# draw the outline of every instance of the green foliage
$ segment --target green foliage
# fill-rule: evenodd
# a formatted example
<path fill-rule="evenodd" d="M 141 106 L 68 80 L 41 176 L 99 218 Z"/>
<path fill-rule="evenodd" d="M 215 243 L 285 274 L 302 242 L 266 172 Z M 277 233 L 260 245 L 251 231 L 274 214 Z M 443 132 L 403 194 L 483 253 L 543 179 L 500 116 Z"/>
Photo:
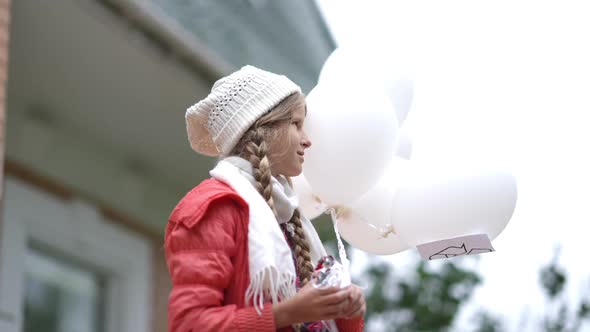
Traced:
<path fill-rule="evenodd" d="M 481 312 L 480 312 L 477 319 L 479 324 L 478 328 L 474 331 L 477 332 L 497 332 L 501 331 L 501 323 L 499 320 L 488 313 L 484 311 L 483 311 Z"/>
<path fill-rule="evenodd" d="M 566 283 L 566 277 L 565 273 L 556 263 L 552 263 L 542 269 L 540 274 L 541 278 L 541 283 L 544 290 L 550 299 L 554 299 L 562 292 L 564 287 Z"/>
<path fill-rule="evenodd" d="M 543 327 L 546 332 L 574 332 L 579 331 L 583 321 L 590 318 L 590 294 L 587 288 L 585 294 L 579 303 L 573 303 L 564 291 L 567 283 L 567 276 L 564 268 L 558 265 L 559 255 L 559 247 L 555 253 L 553 261 L 541 269 L 540 274 L 540 282 L 548 298 L 547 304 L 549 309 L 546 314 L 543 321 Z"/>
<path fill-rule="evenodd" d="M 408 278 L 401 278 L 395 275 L 390 264 L 384 263 L 373 266 L 367 271 L 369 288 L 367 294 L 367 321 L 371 321 L 375 317 L 385 326 L 387 331 L 444 331 L 450 327 L 462 303 L 468 299 L 474 287 L 482 281 L 476 273 L 462 268 L 457 264 L 451 261 L 445 262 L 442 266 L 435 268 L 430 264 L 421 260 L 417 263 L 415 274 Z"/>

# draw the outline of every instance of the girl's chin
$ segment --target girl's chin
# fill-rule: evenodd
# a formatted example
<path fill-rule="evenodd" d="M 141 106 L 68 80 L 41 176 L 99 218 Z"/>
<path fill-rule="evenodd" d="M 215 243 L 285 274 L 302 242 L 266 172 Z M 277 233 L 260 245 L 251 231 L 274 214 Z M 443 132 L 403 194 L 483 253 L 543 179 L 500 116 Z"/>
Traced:
<path fill-rule="evenodd" d="M 300 175 L 301 174 L 303 169 L 301 165 L 299 165 L 299 166 L 291 170 L 287 176 L 291 177 L 295 177 Z"/>

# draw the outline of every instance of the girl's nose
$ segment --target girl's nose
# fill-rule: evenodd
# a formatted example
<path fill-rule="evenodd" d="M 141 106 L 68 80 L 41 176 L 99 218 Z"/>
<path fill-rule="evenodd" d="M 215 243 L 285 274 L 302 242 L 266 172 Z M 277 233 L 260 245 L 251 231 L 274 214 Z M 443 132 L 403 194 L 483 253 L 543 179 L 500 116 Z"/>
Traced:
<path fill-rule="evenodd" d="M 310 139 L 308 137 L 306 133 L 303 133 L 302 142 L 302 144 L 304 147 L 306 149 L 310 147 L 311 147 L 312 143 Z"/>

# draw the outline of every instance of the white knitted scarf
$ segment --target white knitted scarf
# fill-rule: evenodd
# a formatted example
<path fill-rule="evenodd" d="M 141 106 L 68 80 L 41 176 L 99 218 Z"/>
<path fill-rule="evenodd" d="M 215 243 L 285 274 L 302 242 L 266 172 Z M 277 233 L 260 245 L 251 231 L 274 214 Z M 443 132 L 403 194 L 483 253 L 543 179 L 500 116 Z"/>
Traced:
<path fill-rule="evenodd" d="M 210 171 L 210 175 L 214 178 L 229 185 L 245 200 L 249 207 L 248 243 L 250 284 L 246 292 L 246 304 L 251 302 L 260 315 L 265 300 L 275 303 L 294 297 L 296 291 L 296 272 L 290 248 L 284 237 L 279 225 L 290 220 L 299 203 L 297 196 L 284 177 L 271 178 L 273 188 L 272 195 L 277 216 L 273 212 L 254 186 L 255 181 L 251 164 L 245 159 L 238 157 L 229 157 L 220 161 L 214 169 Z M 308 219 L 301 215 L 302 226 L 310 245 L 310 254 L 314 265 L 326 252 L 314 227 Z"/>

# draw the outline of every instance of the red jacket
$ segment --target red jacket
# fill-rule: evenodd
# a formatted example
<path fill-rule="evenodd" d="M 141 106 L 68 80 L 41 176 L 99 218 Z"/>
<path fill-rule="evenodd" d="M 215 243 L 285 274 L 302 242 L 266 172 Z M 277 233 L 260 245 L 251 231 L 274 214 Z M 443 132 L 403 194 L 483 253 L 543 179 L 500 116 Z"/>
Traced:
<path fill-rule="evenodd" d="M 271 302 L 265 305 L 260 316 L 251 305 L 246 308 L 245 291 L 249 285 L 248 248 L 247 236 L 248 232 L 249 212 L 247 203 L 230 187 L 216 180 L 210 179 L 204 181 L 192 190 L 182 199 L 171 213 L 165 234 L 165 250 L 167 263 L 173 286 L 169 299 L 168 314 L 169 332 L 208 331 L 276 331 Z M 343 319 L 336 320 L 340 332 L 361 332 L 363 327 L 363 318 L 349 320 Z M 280 331 L 291 331 L 290 327 Z"/>

